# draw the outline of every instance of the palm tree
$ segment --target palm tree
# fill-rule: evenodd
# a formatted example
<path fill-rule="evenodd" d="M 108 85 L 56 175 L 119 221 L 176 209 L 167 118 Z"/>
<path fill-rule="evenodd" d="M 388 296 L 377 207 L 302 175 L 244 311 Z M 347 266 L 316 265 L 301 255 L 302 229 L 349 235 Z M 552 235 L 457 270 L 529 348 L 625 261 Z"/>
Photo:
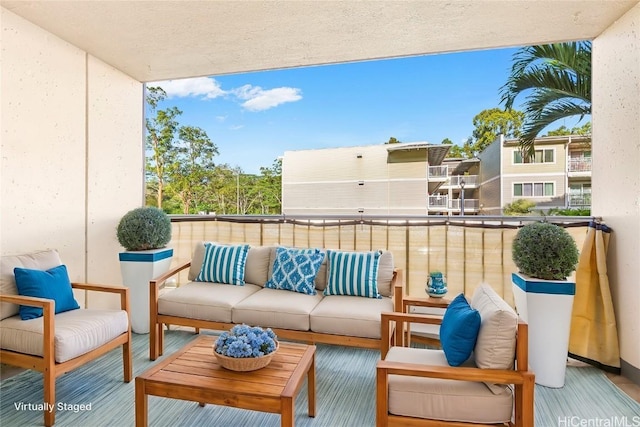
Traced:
<path fill-rule="evenodd" d="M 534 153 L 534 140 L 547 125 L 564 118 L 579 115 L 581 120 L 585 115 L 591 114 L 591 41 L 582 41 L 523 47 L 514 54 L 511 73 L 507 82 L 500 90 L 501 103 L 505 103 L 506 109 L 511 109 L 517 96 L 523 93 L 527 93 L 523 107 L 525 118 L 519 140 L 523 151 L 531 157 Z"/>

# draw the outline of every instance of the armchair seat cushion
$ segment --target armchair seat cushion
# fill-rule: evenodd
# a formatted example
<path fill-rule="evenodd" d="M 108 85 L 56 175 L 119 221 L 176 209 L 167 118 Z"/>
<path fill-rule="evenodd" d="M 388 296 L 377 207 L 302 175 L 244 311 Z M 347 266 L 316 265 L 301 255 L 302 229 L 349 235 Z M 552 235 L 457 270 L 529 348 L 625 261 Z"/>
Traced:
<path fill-rule="evenodd" d="M 76 309 L 55 315 L 55 330 L 54 351 L 56 363 L 61 363 L 82 355 L 105 344 L 128 331 L 128 312 L 120 310 Z M 6 350 L 43 357 L 43 317 L 22 321 L 19 316 L 13 316 L 0 321 L 0 347 Z"/>
<path fill-rule="evenodd" d="M 483 382 L 476 382 L 396 375 L 389 375 L 388 390 L 388 409 L 391 414 L 402 416 L 460 422 L 501 423 L 511 420 L 512 412 L 512 390 L 506 386 L 502 394 L 494 394 Z M 389 361 L 449 367 L 443 350 L 432 350 L 402 347 L 392 347 L 384 360 Z M 474 366 L 472 361 L 467 361 L 464 365 Z"/>
<path fill-rule="evenodd" d="M 260 290 L 262 286 L 247 283 L 243 286 L 206 282 L 191 282 L 158 296 L 158 314 L 210 321 L 232 323 L 232 308 L 241 301 Z"/>

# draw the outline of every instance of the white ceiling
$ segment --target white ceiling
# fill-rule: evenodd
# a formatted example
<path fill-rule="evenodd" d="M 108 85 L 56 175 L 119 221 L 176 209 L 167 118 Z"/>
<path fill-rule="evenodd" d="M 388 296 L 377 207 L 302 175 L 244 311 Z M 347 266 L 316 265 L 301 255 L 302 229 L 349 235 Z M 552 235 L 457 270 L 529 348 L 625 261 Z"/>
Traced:
<path fill-rule="evenodd" d="M 92 0 L 44 1 L 20 1 L 0 0 L 2 7 L 30 21 L 142 82 L 351 61 L 545 43 L 594 38 L 635 5 L 639 0 L 502 0 L 340 1 L 99 1 Z"/>

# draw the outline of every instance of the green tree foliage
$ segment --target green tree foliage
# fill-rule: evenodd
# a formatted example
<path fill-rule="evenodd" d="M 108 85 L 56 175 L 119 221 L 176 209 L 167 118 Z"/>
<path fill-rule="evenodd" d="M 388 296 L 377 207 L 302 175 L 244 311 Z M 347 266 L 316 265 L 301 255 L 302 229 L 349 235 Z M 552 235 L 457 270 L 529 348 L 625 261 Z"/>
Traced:
<path fill-rule="evenodd" d="M 401 141 L 400 141 L 394 137 L 390 137 L 388 141 L 384 144 L 394 144 L 401 143 Z"/>
<path fill-rule="evenodd" d="M 523 47 L 514 54 L 511 72 L 506 84 L 501 89 L 501 101 L 507 109 L 511 109 L 517 97 L 522 94 L 526 94 L 524 105 L 525 118 L 520 139 L 523 151 L 532 156 L 535 150 L 534 145 L 535 139 L 543 129 L 560 119 L 576 116 L 582 117 L 591 114 L 591 41 L 583 41 Z"/>
<path fill-rule="evenodd" d="M 167 167 L 169 179 L 171 183 L 171 189 L 181 202 L 183 215 L 195 212 L 201 201 L 204 190 L 210 183 L 215 166 L 214 158 L 218 153 L 217 147 L 209 138 L 204 130 L 198 127 L 188 126 L 181 126 L 178 131 L 178 140 L 175 144 L 171 163 Z"/>
<path fill-rule="evenodd" d="M 524 117 L 524 113 L 516 110 L 503 110 L 499 108 L 493 108 L 482 111 L 473 118 L 474 129 L 471 142 L 469 139 L 465 145 L 464 150 L 469 157 L 477 156 L 481 152 L 497 138 L 501 134 L 508 138 L 515 138 L 519 137 Z"/>
<path fill-rule="evenodd" d="M 146 120 L 147 138 L 146 178 L 146 206 L 156 205 L 168 213 L 179 214 L 192 214 L 202 212 L 214 212 L 218 214 L 279 214 L 281 210 L 281 181 L 282 169 L 281 160 L 275 160 L 270 167 L 261 167 L 259 175 L 243 173 L 242 169 L 225 164 L 215 165 L 215 156 L 219 154 L 218 149 L 201 127 L 179 125 L 178 118 L 183 112 L 174 107 L 158 110 L 159 104 L 166 99 L 166 94 L 160 87 L 149 87 L 147 91 L 146 100 L 151 117 Z"/>
<path fill-rule="evenodd" d="M 464 152 L 462 147 L 458 145 L 453 143 L 449 138 L 445 138 L 441 143 L 441 144 L 446 145 L 451 145 L 446 157 L 449 158 L 466 158 L 467 156 Z"/>
<path fill-rule="evenodd" d="M 168 108 L 163 110 L 157 110 L 158 104 L 167 97 L 166 92 L 161 87 L 147 87 L 146 100 L 150 113 L 155 113 L 155 117 L 147 118 L 145 124 L 147 132 L 146 145 L 147 152 L 146 163 L 146 175 L 148 183 L 153 183 L 152 187 L 156 192 L 156 207 L 162 208 L 164 194 L 165 184 L 167 177 L 167 165 L 172 163 L 175 154 L 174 147 L 174 140 L 179 124 L 176 118 L 183 113 L 175 107 Z"/>
<path fill-rule="evenodd" d="M 553 136 L 576 135 L 591 135 L 591 122 L 586 122 L 583 126 L 579 127 L 574 127 L 570 129 L 563 125 L 557 129 L 548 132 L 546 136 Z"/>
<path fill-rule="evenodd" d="M 504 215 L 512 216 L 527 215 L 531 214 L 534 207 L 535 207 L 535 203 L 529 200 L 525 199 L 517 199 L 511 203 L 504 206 L 503 213 L 504 211 Z"/>
<path fill-rule="evenodd" d="M 548 211 L 548 215 L 553 216 L 591 216 L 591 209 L 567 209 L 553 208 Z"/>

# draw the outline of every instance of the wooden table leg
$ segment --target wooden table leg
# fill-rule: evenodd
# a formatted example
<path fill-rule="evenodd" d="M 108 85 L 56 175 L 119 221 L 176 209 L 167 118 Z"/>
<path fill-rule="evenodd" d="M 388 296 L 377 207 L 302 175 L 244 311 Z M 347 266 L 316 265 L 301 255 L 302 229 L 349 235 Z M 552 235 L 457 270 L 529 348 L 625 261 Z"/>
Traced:
<path fill-rule="evenodd" d="M 309 417 L 315 417 L 316 407 L 316 396 L 315 373 L 315 352 L 314 352 L 309 370 L 307 375 L 308 389 L 308 413 Z"/>
<path fill-rule="evenodd" d="M 294 399 L 290 397 L 281 397 L 281 427 L 294 427 L 294 415 L 295 411 L 294 404 Z"/>
<path fill-rule="evenodd" d="M 143 378 L 137 377 L 135 381 L 135 427 L 146 427 L 148 424 L 148 397 L 145 391 L 144 382 Z"/>

